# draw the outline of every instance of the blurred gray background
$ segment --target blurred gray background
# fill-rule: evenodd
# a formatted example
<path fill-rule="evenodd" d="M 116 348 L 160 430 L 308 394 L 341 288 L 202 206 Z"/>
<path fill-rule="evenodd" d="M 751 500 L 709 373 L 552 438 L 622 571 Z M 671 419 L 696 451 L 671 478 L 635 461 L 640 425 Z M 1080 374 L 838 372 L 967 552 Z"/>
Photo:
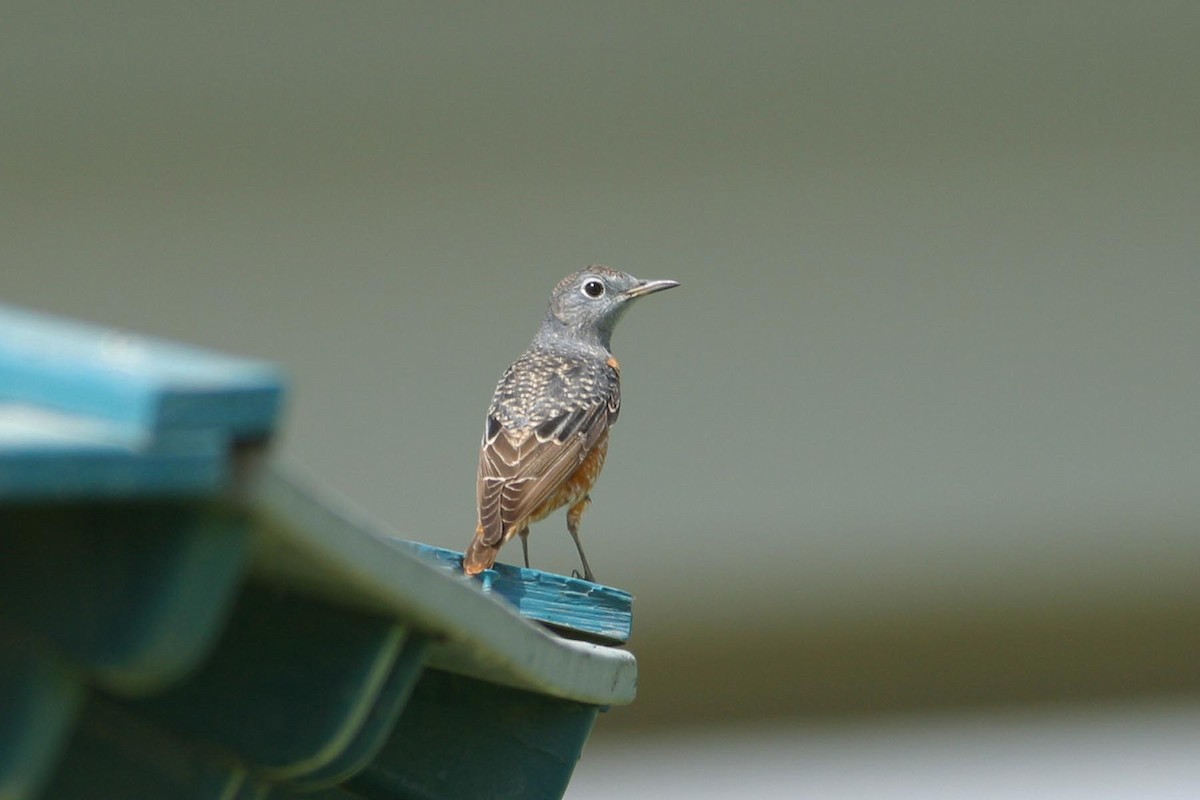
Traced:
<path fill-rule="evenodd" d="M 484 409 L 497 377 L 533 334 L 550 288 L 565 273 L 595 261 L 684 286 L 638 304 L 613 343 L 624 368 L 624 410 L 583 536 L 599 579 L 635 592 L 641 697 L 602 719 L 572 790 L 578 796 L 685 796 L 671 776 L 691 754 L 747 771 L 747 761 L 721 742 L 771 740 L 781 754 L 754 774 L 801 769 L 825 752 L 807 786 L 820 796 L 903 796 L 899 785 L 862 786 L 848 779 L 927 723 L 960 746 L 910 753 L 922 798 L 956 774 L 972 780 L 969 733 L 1003 714 L 1050 710 L 1049 749 L 998 748 L 1001 769 L 1086 773 L 1111 792 L 1104 770 L 1130 775 L 1115 754 L 1083 764 L 1045 759 L 1064 740 L 1090 753 L 1088 715 L 1107 708 L 1113 754 L 1180 753 L 1153 774 L 1200 781 L 1192 755 L 1200 744 L 1200 423 L 1200 7 L 1193 3 L 1016 3 L 300 4 L 246 7 L 124 2 L 112 7 L 0 4 L 0 291 L 3 301 L 282 362 L 295 382 L 280 458 L 410 538 L 461 549 L 474 529 L 474 468 Z M 574 550 L 558 516 L 533 529 L 534 566 L 569 572 Z M 701 733 L 717 744 L 667 756 Z M 1024 742 L 1023 716 L 1004 722 Z"/>

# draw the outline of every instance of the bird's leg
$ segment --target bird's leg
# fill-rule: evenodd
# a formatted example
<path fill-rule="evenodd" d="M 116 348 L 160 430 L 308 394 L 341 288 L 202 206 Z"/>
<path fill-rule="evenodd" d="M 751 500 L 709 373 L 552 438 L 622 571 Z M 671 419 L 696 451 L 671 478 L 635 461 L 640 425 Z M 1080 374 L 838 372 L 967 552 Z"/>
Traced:
<path fill-rule="evenodd" d="M 518 534 L 520 538 L 524 557 L 524 564 L 526 568 L 530 568 L 529 552 L 528 547 L 528 542 L 529 528 L 526 526 L 520 530 Z"/>
<path fill-rule="evenodd" d="M 569 508 L 567 515 L 567 524 L 568 530 L 573 539 L 579 554 L 584 571 L 583 578 L 590 582 L 594 582 L 594 577 L 583 550 L 579 537 L 579 526 L 582 515 L 590 503 L 590 496 L 585 495 L 579 502 Z M 573 570 L 573 577 L 579 577 L 577 572 Z"/>

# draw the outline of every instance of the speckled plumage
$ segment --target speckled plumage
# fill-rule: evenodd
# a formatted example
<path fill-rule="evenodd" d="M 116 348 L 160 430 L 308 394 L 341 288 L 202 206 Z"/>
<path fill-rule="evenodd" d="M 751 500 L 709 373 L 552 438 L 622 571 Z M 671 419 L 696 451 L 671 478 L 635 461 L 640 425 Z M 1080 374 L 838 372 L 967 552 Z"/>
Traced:
<path fill-rule="evenodd" d="M 566 413 L 593 406 L 619 393 L 619 374 L 608 362 L 610 355 L 603 351 L 597 352 L 591 349 L 565 347 L 554 350 L 532 345 L 505 373 L 498 384 L 488 411 L 506 430 L 515 431 L 531 427 L 535 428 Z"/>
<path fill-rule="evenodd" d="M 607 267 L 593 266 L 567 276 L 555 286 L 544 321 L 529 348 L 508 368 L 498 383 L 488 410 L 477 475 L 478 524 L 475 535 L 464 556 L 464 572 L 473 575 L 492 565 L 502 544 L 520 534 L 524 546 L 528 527 L 564 505 L 568 506 L 568 529 L 578 548 L 587 579 L 592 575 L 578 538 L 579 522 L 607 453 L 608 433 L 620 412 L 620 369 L 609 348 L 612 329 L 631 300 L 678 284 L 672 281 L 644 281 Z M 602 286 L 599 296 L 590 294 Z"/>

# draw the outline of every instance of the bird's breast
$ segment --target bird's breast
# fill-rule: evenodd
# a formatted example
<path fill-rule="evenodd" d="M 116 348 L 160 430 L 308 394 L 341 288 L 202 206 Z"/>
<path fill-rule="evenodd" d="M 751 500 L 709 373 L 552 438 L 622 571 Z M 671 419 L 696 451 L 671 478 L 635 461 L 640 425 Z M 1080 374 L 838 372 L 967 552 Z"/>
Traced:
<path fill-rule="evenodd" d="M 605 462 L 608 444 L 608 435 L 607 430 L 584 457 L 576 468 L 563 482 L 531 515 L 531 522 L 537 522 L 562 506 L 573 506 L 587 496 L 596 482 Z"/>

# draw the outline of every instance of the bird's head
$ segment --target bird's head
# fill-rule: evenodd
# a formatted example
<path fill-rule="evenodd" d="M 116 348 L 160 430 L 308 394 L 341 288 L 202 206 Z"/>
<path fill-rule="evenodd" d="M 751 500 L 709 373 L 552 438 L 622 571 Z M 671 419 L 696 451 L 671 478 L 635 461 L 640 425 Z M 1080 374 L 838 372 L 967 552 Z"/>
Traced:
<path fill-rule="evenodd" d="M 634 300 L 652 293 L 678 286 L 678 282 L 671 280 L 644 280 L 623 272 L 599 265 L 592 265 L 569 275 L 557 284 L 551 295 L 544 331 L 548 329 L 556 334 L 564 334 L 608 348 L 614 326 Z"/>

